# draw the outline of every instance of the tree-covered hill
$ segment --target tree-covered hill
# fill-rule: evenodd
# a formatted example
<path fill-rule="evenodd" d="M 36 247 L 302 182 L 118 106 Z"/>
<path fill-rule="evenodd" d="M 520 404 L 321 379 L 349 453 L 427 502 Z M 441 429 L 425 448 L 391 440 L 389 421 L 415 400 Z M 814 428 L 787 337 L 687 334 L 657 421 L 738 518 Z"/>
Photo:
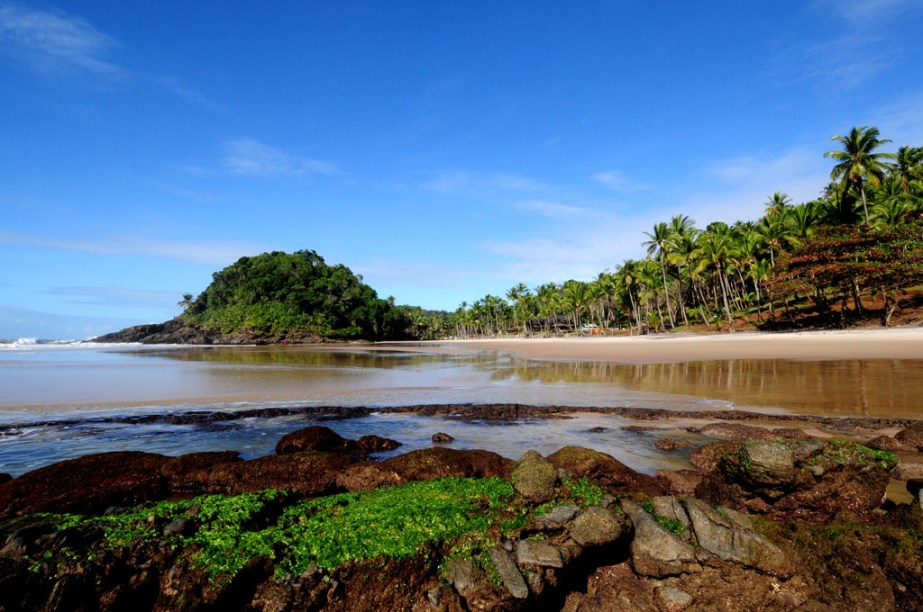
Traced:
<path fill-rule="evenodd" d="M 187 293 L 181 303 L 185 312 L 176 319 L 160 325 L 140 326 L 98 338 L 97 341 L 173 342 L 192 343 L 336 340 L 386 340 L 406 338 L 411 322 L 407 314 L 390 299 L 380 299 L 374 289 L 362 282 L 362 278 L 342 264 L 329 265 L 315 251 L 304 250 L 293 253 L 275 252 L 240 258 L 237 262 L 214 274 L 211 284 L 197 297 Z"/>

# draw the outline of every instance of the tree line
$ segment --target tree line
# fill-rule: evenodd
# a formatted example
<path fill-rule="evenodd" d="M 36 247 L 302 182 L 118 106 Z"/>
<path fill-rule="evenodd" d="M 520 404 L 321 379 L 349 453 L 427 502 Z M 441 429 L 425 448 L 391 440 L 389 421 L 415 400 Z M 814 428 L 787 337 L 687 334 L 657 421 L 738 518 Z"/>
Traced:
<path fill-rule="evenodd" d="M 888 325 L 904 289 L 923 283 L 923 147 L 902 146 L 893 154 L 879 149 L 891 141 L 881 138 L 876 127 L 855 127 L 847 134 L 833 137 L 838 147 L 824 154 L 834 162 L 830 181 L 816 200 L 797 203 L 780 191 L 766 198 L 764 215 L 756 221 L 712 222 L 702 229 L 689 217 L 681 214 L 656 224 L 645 235 L 646 258 L 625 261 L 590 281 L 570 280 L 560 284 L 550 282 L 531 288 L 520 282 L 502 295 L 486 295 L 449 313 L 411 309 L 406 311 L 418 337 L 470 337 L 622 329 L 635 333 L 700 325 L 732 328 L 739 317 L 755 318 L 758 324 L 771 325 L 805 302 L 822 314 L 837 312 L 840 318 L 867 315 L 862 299 L 871 296 L 884 298 L 883 322 Z"/>

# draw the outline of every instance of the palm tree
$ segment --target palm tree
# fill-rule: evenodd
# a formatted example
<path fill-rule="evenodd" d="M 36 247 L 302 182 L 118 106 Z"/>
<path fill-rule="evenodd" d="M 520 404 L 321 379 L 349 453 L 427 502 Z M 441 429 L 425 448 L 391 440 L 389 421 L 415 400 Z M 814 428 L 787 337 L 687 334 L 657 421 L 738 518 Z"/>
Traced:
<path fill-rule="evenodd" d="M 685 215 L 675 215 L 670 221 L 670 230 L 671 236 L 670 240 L 671 258 L 676 264 L 677 268 L 678 291 L 680 311 L 685 325 L 689 326 L 685 305 L 682 268 L 682 264 L 688 262 L 695 245 L 695 237 L 698 231 L 694 226 L 695 222 L 689 217 Z"/>
<path fill-rule="evenodd" d="M 715 228 L 723 231 L 708 231 L 700 238 L 698 253 L 701 266 L 713 267 L 716 272 L 717 282 L 720 288 L 723 301 L 723 306 L 728 324 L 733 331 L 733 319 L 731 315 L 728 299 L 727 283 L 724 272 L 726 270 L 733 245 L 733 240 L 730 232 L 725 225 L 724 228 Z"/>
<path fill-rule="evenodd" d="M 765 209 L 764 218 L 766 218 L 778 215 L 784 215 L 787 210 L 791 205 L 791 200 L 789 196 L 781 192 L 776 192 L 768 198 Z"/>
<path fill-rule="evenodd" d="M 886 171 L 885 159 L 896 160 L 895 154 L 872 152 L 878 147 L 892 141 L 879 138 L 879 130 L 874 127 L 853 127 L 847 136 L 836 135 L 831 139 L 843 144 L 843 150 L 830 150 L 823 155 L 838 162 L 830 173 L 833 180 L 841 179 L 840 193 L 845 193 L 850 186 L 857 190 L 861 198 L 866 225 L 870 224 L 865 184 L 879 185 Z"/>
<path fill-rule="evenodd" d="M 667 285 L 666 270 L 666 261 L 669 250 L 669 245 L 671 238 L 671 230 L 667 223 L 663 222 L 654 224 L 653 233 L 645 232 L 643 233 L 651 239 L 643 243 L 643 246 L 647 248 L 647 254 L 650 256 L 656 253 L 661 269 L 663 284 L 663 289 L 671 328 L 675 328 L 675 323 L 671 309 Z"/>
<path fill-rule="evenodd" d="M 898 149 L 895 158 L 895 163 L 892 170 L 892 176 L 897 177 L 904 193 L 909 195 L 911 183 L 923 181 L 923 148 L 903 146 Z"/>

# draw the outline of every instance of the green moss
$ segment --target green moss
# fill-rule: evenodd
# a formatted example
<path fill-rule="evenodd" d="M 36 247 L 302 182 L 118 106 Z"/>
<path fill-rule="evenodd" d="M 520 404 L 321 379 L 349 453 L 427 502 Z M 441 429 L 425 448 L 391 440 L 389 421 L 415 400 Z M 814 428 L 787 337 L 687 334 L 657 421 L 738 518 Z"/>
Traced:
<path fill-rule="evenodd" d="M 878 464 L 882 469 L 889 470 L 893 468 L 897 465 L 897 458 L 895 454 L 891 452 L 872 449 L 868 447 L 852 441 L 834 439 L 829 442 L 832 447 L 836 449 L 833 454 L 834 458 L 840 463 L 844 463 L 855 462 L 861 464 Z"/>
<path fill-rule="evenodd" d="M 678 535 L 683 533 L 686 529 L 684 525 L 677 520 L 657 515 L 653 515 L 654 520 L 664 529 Z"/>

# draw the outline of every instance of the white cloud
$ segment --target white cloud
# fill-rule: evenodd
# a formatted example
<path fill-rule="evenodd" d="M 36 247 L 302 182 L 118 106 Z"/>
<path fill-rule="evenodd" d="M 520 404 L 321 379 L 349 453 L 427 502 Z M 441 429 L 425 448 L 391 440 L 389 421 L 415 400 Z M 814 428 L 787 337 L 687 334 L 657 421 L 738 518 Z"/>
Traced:
<path fill-rule="evenodd" d="M 461 278 L 471 275 L 455 267 L 444 266 L 417 260 L 387 259 L 375 259 L 350 268 L 355 272 L 362 275 L 365 281 L 374 288 L 384 285 L 398 287 L 408 287 L 430 289 L 442 289 L 459 287 Z"/>
<path fill-rule="evenodd" d="M 0 231 L 0 243 L 13 244 L 85 252 L 106 255 L 132 255 L 164 257 L 198 264 L 219 265 L 228 265 L 242 256 L 260 253 L 270 249 L 258 245 L 235 242 L 230 243 L 212 242 L 181 242 L 154 240 L 133 236 L 114 236 L 102 237 L 92 240 L 79 240 L 68 237 L 33 235 Z"/>
<path fill-rule="evenodd" d="M 226 143 L 226 156 L 223 162 L 226 169 L 235 174 L 254 177 L 292 177 L 312 175 L 332 176 L 341 173 L 336 165 L 326 161 L 306 158 L 291 154 L 282 150 L 262 143 L 253 139 L 243 138 Z"/>
<path fill-rule="evenodd" d="M 78 69 L 103 74 L 118 76 L 126 73 L 123 69 L 106 59 L 108 52 L 118 44 L 113 39 L 98 31 L 84 20 L 58 12 L 51 12 L 32 9 L 15 4 L 8 3 L 0 5 L 0 43 L 7 52 L 47 69 Z"/>

